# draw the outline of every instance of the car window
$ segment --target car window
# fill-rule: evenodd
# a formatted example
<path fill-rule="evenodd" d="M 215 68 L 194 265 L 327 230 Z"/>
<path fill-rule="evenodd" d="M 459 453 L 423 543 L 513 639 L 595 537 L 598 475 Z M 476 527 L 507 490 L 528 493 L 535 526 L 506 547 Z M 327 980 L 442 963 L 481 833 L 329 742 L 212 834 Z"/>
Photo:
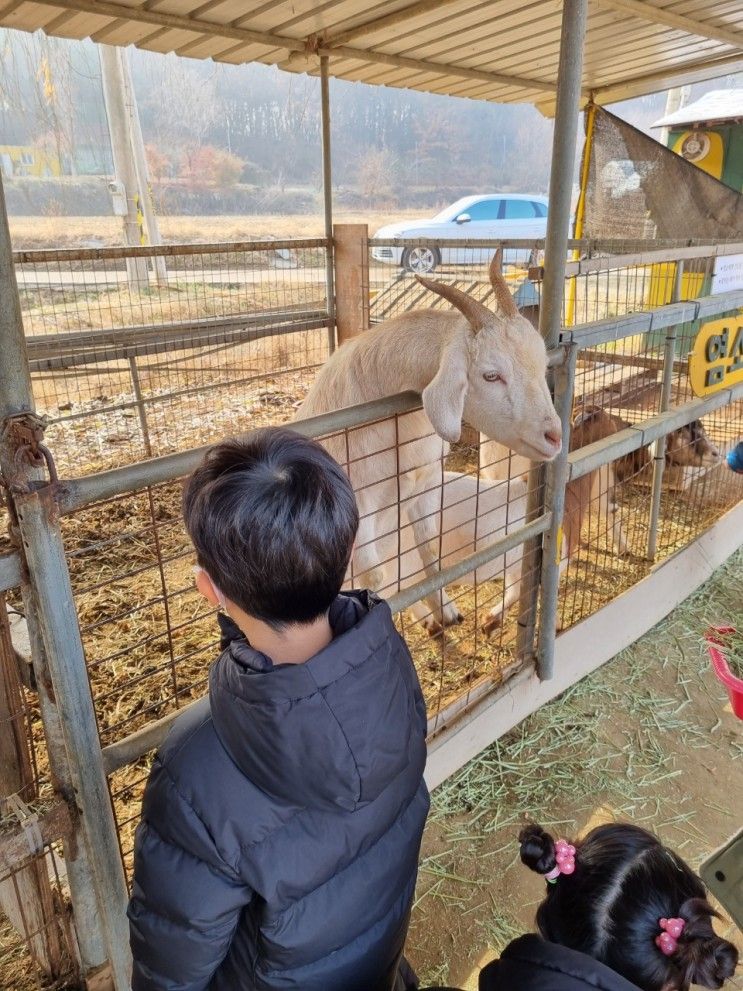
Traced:
<path fill-rule="evenodd" d="M 545 205 L 536 201 L 532 201 L 531 204 L 533 206 L 535 213 L 537 217 L 543 218 L 547 216 L 547 210 Z"/>
<path fill-rule="evenodd" d="M 497 199 L 490 199 L 477 201 L 460 211 L 468 214 L 472 221 L 494 220 L 498 218 L 500 208 L 502 201 Z"/>
<path fill-rule="evenodd" d="M 528 219 L 533 219 L 535 216 L 534 204 L 530 201 L 524 200 L 506 200 L 505 209 L 505 220 Z"/>

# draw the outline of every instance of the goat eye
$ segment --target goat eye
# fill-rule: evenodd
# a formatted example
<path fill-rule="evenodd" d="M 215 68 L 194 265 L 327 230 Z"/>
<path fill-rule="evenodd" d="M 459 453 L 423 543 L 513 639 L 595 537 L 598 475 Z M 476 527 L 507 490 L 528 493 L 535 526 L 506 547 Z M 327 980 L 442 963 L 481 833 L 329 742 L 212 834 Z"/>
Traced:
<path fill-rule="evenodd" d="M 483 374 L 484 379 L 489 382 L 499 382 L 503 384 L 507 384 L 505 378 L 499 372 L 491 371 Z"/>

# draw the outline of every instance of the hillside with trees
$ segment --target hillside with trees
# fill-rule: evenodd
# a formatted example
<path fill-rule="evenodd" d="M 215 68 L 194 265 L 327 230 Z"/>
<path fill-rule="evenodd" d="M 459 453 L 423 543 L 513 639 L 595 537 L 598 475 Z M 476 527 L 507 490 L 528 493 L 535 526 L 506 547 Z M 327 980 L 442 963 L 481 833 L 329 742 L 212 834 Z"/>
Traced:
<path fill-rule="evenodd" d="M 320 185 L 320 113 L 318 80 L 261 65 L 230 66 L 130 50 L 131 66 L 156 204 L 163 214 L 314 212 L 317 208 Z M 352 209 L 434 208 L 464 194 L 484 191 L 545 192 L 548 184 L 552 123 L 531 106 L 492 104 L 331 80 L 334 196 L 338 205 Z M 111 175 L 112 167 L 96 45 L 0 30 L 0 145 L 44 150 L 46 166 L 41 178 L 6 177 L 10 213 L 110 213 L 103 177 Z M 663 112 L 664 93 L 622 105 L 619 114 L 644 128 Z"/>

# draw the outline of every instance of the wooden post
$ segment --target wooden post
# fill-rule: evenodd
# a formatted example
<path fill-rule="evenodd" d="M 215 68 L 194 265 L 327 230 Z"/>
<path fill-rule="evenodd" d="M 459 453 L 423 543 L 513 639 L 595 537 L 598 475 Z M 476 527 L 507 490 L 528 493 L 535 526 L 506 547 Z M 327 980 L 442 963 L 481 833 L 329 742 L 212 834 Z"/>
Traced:
<path fill-rule="evenodd" d="M 367 329 L 369 324 L 368 226 L 363 224 L 335 224 L 333 228 L 335 271 L 336 314 L 337 340 L 339 345 Z"/>
<path fill-rule="evenodd" d="M 47 977 L 53 979 L 69 976 L 70 961 L 74 958 L 70 945 L 66 945 L 65 929 L 57 915 L 45 858 L 42 854 L 0 881 L 0 909 L 23 940 L 36 963 Z M 11 639 L 4 594 L 0 593 L 0 801 L 14 795 L 24 805 L 35 797 L 36 791 L 33 775 L 20 677 Z"/>

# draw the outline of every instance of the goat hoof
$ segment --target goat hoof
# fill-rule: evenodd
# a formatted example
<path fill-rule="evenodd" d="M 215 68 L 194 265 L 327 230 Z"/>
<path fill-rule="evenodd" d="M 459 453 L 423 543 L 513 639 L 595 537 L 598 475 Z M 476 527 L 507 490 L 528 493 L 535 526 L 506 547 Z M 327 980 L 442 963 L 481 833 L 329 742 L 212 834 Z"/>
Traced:
<path fill-rule="evenodd" d="M 432 619 L 423 621 L 424 627 L 432 638 L 443 634 L 446 627 L 450 627 L 462 623 L 464 619 L 463 614 L 457 610 L 446 611 L 440 620 L 436 620 Z"/>
<path fill-rule="evenodd" d="M 442 611 L 440 619 L 438 621 L 439 625 L 445 628 L 446 627 L 457 625 L 463 622 L 464 617 L 462 613 L 452 605 L 446 605 Z"/>
<path fill-rule="evenodd" d="M 481 627 L 482 632 L 489 638 L 495 630 L 499 629 L 502 624 L 502 616 L 500 615 L 488 617 L 482 624 Z"/>

